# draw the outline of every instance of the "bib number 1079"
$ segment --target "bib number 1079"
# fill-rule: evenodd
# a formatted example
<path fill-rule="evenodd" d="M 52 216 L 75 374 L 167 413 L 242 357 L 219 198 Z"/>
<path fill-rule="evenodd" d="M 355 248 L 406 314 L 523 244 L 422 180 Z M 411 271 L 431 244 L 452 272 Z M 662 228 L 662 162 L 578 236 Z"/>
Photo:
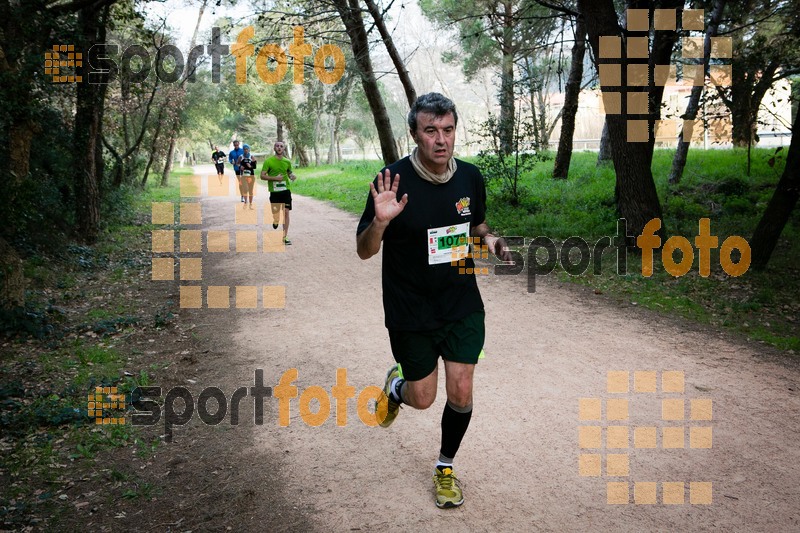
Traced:
<path fill-rule="evenodd" d="M 437 240 L 437 246 L 438 250 L 443 250 L 466 245 L 468 241 L 467 240 L 467 235 L 463 233 L 461 234 L 455 234 L 449 235 L 439 236 Z"/>

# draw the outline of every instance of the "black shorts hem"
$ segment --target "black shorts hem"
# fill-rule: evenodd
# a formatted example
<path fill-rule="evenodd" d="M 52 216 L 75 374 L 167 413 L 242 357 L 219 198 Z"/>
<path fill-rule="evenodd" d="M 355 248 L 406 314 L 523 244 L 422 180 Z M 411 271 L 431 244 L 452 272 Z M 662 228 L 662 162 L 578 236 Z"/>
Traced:
<path fill-rule="evenodd" d="M 290 190 L 286 190 L 284 191 L 276 191 L 271 192 L 269 197 L 270 203 L 275 204 L 283 204 L 287 210 L 292 210 L 292 199 Z"/>

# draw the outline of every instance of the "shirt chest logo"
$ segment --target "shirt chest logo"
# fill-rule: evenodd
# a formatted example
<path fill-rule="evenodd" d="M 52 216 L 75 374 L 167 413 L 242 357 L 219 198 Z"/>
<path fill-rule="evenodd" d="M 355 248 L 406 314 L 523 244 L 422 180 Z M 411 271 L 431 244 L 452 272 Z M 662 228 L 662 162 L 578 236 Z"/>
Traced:
<path fill-rule="evenodd" d="M 470 197 L 462 197 L 459 201 L 455 203 L 456 211 L 462 216 L 468 216 L 472 214 L 469 207 L 470 203 Z"/>

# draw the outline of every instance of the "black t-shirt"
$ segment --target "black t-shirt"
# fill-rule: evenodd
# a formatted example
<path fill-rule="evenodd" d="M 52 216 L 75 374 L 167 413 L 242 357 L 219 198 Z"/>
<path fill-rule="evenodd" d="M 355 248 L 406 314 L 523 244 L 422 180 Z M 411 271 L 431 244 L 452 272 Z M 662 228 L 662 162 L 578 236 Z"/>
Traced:
<path fill-rule="evenodd" d="M 217 151 L 212 153 L 212 158 L 215 162 L 217 164 L 223 164 L 226 158 L 226 154 L 221 151 Z"/>
<path fill-rule="evenodd" d="M 255 169 L 257 165 L 257 161 L 244 155 L 240 162 L 240 168 L 242 169 L 242 173 L 246 175 L 253 175 Z"/>
<path fill-rule="evenodd" d="M 449 261 L 436 264 L 431 252 L 438 247 L 443 248 L 451 243 L 446 239 L 461 234 L 464 229 L 469 237 L 469 229 L 484 222 L 486 194 L 483 178 L 478 168 L 471 164 L 457 160 L 457 172 L 446 184 L 435 185 L 419 177 L 407 157 L 388 167 L 392 175 L 401 174 L 397 199 L 408 193 L 408 202 L 404 209 L 386 228 L 383 239 L 382 285 L 386 327 L 391 330 L 410 331 L 422 331 L 434 329 L 484 309 L 474 274 L 459 274 L 459 267 L 451 265 Z M 368 194 L 366 205 L 358 226 L 357 235 L 365 230 L 374 218 L 374 206 L 372 195 Z M 465 268 L 475 268 L 472 259 L 466 259 Z M 440 230 L 434 235 L 428 232 L 434 229 Z M 441 237 L 442 245 L 437 242 Z"/>

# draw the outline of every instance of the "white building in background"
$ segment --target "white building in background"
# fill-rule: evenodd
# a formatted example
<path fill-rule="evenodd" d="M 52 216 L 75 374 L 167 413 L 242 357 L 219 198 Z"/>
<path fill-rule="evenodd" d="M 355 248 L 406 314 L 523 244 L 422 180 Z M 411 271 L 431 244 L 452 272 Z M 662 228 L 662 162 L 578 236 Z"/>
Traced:
<path fill-rule="evenodd" d="M 788 146 L 791 139 L 792 110 L 791 105 L 791 84 L 789 80 L 783 79 L 778 81 L 762 100 L 758 118 L 758 147 Z M 598 150 L 605 114 L 599 88 L 583 90 L 580 95 L 573 142 L 574 150 Z M 666 86 L 662 101 L 662 121 L 656 131 L 656 147 L 671 148 L 676 147 L 678 134 L 681 130 L 679 117 L 684 113 L 692 86 L 682 80 L 674 85 Z M 731 147 L 730 137 L 732 126 L 728 109 L 721 103 L 700 110 L 696 119 L 703 119 L 706 127 L 692 131 L 692 145 L 708 148 L 724 148 Z M 564 102 L 564 93 L 550 94 L 549 116 L 551 121 L 560 111 Z M 556 149 L 561 127 L 560 119 L 550 138 L 550 147 Z"/>

